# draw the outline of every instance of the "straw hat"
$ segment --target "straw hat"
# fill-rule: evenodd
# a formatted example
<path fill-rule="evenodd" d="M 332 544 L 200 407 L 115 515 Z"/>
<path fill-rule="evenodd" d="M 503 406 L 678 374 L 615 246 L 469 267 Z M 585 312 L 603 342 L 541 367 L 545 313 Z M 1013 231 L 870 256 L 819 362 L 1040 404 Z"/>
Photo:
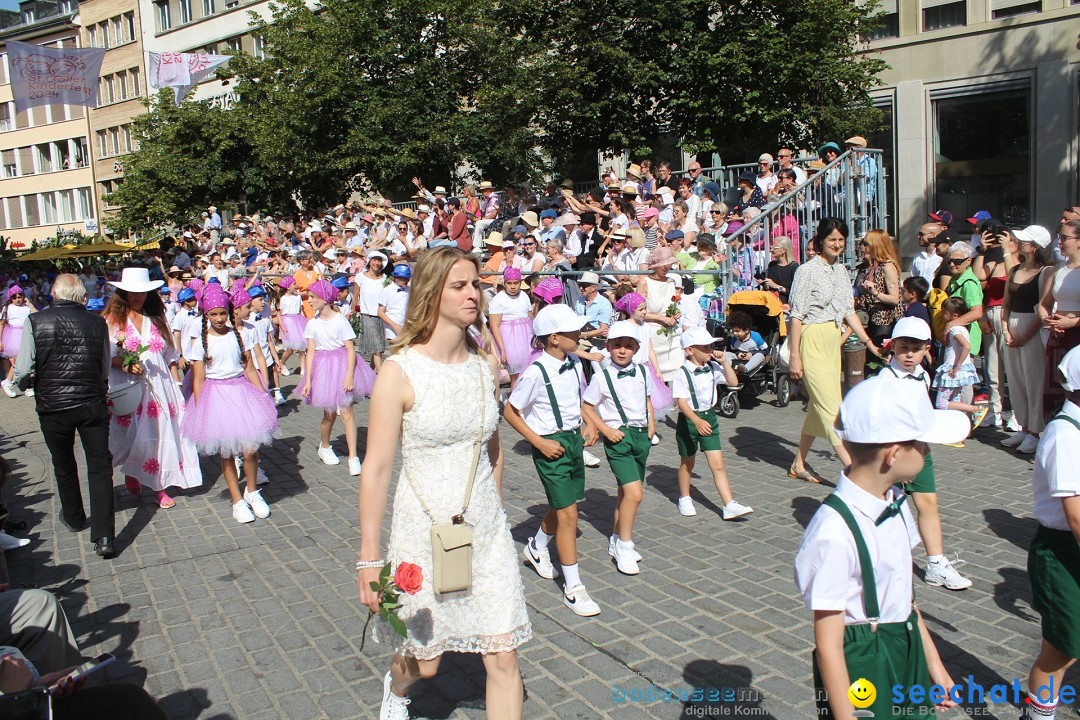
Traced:
<path fill-rule="evenodd" d="M 503 234 L 497 231 L 494 231 L 489 234 L 485 241 L 486 244 L 497 247 L 501 247 L 503 243 Z"/>
<path fill-rule="evenodd" d="M 673 265 L 677 262 L 674 254 L 670 248 L 664 247 L 658 247 L 649 255 L 649 265 L 650 269 L 658 267 Z"/>

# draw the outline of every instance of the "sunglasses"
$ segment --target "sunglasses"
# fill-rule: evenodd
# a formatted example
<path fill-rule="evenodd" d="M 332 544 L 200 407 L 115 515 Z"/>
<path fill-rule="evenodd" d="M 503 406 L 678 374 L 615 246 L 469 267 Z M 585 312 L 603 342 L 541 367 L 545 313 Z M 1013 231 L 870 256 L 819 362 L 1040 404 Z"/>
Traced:
<path fill-rule="evenodd" d="M 957 259 L 949 258 L 947 262 L 951 265 L 960 265 L 968 261 L 968 259 Z"/>
<path fill-rule="evenodd" d="M 531 247 L 536 245 L 536 243 L 534 242 L 524 242 L 520 244 L 525 247 Z"/>

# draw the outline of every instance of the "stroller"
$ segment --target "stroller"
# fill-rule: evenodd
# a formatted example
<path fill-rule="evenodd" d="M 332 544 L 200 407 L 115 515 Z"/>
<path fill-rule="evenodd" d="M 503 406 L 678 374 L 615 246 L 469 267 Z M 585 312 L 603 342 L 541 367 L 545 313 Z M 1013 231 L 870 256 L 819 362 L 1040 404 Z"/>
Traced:
<path fill-rule="evenodd" d="M 725 309 L 728 314 L 739 310 L 750 316 L 755 331 L 759 333 L 768 345 L 765 362 L 744 376 L 740 376 L 740 385 L 726 390 L 720 396 L 716 409 L 723 417 L 734 418 L 740 409 L 739 393 L 748 392 L 756 397 L 767 391 L 776 392 L 778 407 L 785 407 L 789 404 L 791 392 L 790 378 L 779 356 L 779 349 L 786 335 L 786 326 L 780 301 L 773 293 L 759 290 L 745 290 L 732 294 Z M 725 328 L 723 336 L 726 347 L 730 332 Z"/>

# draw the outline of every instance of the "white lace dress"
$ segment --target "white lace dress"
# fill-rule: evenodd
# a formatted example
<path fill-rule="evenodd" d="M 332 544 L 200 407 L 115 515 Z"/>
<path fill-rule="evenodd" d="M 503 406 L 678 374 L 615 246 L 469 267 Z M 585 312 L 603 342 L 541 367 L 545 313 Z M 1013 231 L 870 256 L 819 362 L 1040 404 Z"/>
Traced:
<path fill-rule="evenodd" d="M 401 444 L 403 466 L 394 497 L 388 558 L 394 568 L 403 560 L 420 566 L 423 573 L 422 589 L 413 596 L 402 594 L 399 615 L 406 623 L 409 637 L 402 639 L 387 626 L 379 627 L 378 639 L 391 641 L 400 652 L 421 659 L 432 659 L 446 652 L 487 653 L 511 651 L 531 638 L 531 627 L 526 608 L 517 552 L 497 490 L 485 444 L 498 427 L 499 416 L 491 372 L 483 358 L 473 354 L 465 363 L 450 365 L 434 361 L 409 348 L 386 360 L 398 363 L 416 395 L 412 409 L 403 416 Z M 477 407 L 483 407 L 484 442 L 465 522 L 474 525 L 473 582 L 471 591 L 438 597 L 434 593 L 429 519 L 417 499 L 413 487 L 419 491 L 438 522 L 448 522 L 453 514 L 460 512 L 475 442 L 481 428 Z"/>

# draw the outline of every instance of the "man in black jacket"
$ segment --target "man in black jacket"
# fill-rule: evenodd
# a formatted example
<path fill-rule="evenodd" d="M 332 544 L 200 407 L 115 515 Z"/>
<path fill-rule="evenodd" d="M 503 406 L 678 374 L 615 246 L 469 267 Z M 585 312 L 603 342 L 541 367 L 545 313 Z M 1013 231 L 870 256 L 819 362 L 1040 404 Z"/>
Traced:
<path fill-rule="evenodd" d="M 75 431 L 79 432 L 86 459 L 91 512 L 91 540 L 98 555 L 107 558 L 115 557 L 112 458 L 109 449 L 109 416 L 107 406 L 108 381 L 111 358 L 109 335 L 105 319 L 85 310 L 85 288 L 74 274 L 60 274 L 52 287 L 54 305 L 28 318 L 13 378 L 23 388 L 33 383 L 41 430 L 52 458 L 61 506 L 60 520 L 70 531 L 77 532 L 85 528 L 86 519 L 74 449 Z"/>

